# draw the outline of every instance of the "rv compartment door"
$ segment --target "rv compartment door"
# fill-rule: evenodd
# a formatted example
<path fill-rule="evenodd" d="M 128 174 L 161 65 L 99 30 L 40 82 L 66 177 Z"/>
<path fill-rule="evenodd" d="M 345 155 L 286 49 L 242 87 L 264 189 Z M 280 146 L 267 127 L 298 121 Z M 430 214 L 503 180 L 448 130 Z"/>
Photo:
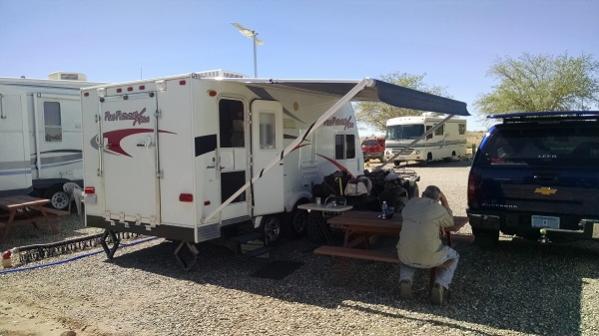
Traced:
<path fill-rule="evenodd" d="M 156 116 L 157 104 L 155 97 L 151 97 L 146 93 L 128 95 L 126 100 L 122 96 L 106 97 L 101 106 L 101 112 L 102 134 L 104 146 L 103 161 L 103 173 L 106 217 L 116 221 L 130 221 L 154 225 L 160 223 L 160 200 L 158 162 L 158 120 Z"/>
<path fill-rule="evenodd" d="M 261 172 L 262 168 L 274 158 L 280 155 L 280 152 L 284 149 L 283 138 L 282 105 L 278 102 L 272 101 L 255 100 L 251 105 L 252 125 L 252 170 L 254 176 L 258 176 Z M 254 204 L 253 216 L 284 212 L 284 195 L 283 160 L 278 165 L 265 172 L 263 176 L 253 185 Z"/>

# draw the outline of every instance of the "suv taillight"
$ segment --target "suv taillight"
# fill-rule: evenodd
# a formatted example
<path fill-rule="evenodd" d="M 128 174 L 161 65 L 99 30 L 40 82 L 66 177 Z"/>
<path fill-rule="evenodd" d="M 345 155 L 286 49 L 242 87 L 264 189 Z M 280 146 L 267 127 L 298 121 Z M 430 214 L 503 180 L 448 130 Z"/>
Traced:
<path fill-rule="evenodd" d="M 474 170 L 471 170 L 469 175 L 468 182 L 468 190 L 467 194 L 468 198 L 468 204 L 469 208 L 477 207 L 479 202 L 480 192 L 481 177 L 479 173 Z"/>

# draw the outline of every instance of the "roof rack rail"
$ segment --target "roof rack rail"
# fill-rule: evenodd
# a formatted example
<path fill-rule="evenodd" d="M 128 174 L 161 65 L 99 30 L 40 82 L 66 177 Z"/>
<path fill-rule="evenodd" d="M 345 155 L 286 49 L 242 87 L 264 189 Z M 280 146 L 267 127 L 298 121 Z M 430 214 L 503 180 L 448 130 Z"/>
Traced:
<path fill-rule="evenodd" d="M 498 114 L 486 116 L 489 119 L 503 119 L 504 123 L 515 122 L 547 121 L 581 120 L 592 120 L 599 121 L 599 111 L 544 111 L 540 112 L 522 112 Z"/>

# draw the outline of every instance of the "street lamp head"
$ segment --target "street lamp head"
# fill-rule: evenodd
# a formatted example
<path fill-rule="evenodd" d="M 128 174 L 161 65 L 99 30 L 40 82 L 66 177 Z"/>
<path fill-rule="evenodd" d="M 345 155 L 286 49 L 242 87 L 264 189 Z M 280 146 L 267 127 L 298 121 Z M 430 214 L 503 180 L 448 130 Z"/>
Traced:
<path fill-rule="evenodd" d="M 232 23 L 232 24 L 242 35 L 251 39 L 252 39 L 253 43 L 253 47 L 254 69 L 254 77 L 257 77 L 257 54 L 256 50 L 258 45 L 263 45 L 264 43 L 263 41 L 257 38 L 258 33 L 254 30 L 247 28 L 243 26 L 238 23 Z"/>
<path fill-rule="evenodd" d="M 258 33 L 254 30 L 245 27 L 238 23 L 232 23 L 233 26 L 244 36 L 254 40 L 257 45 L 263 45 L 264 41 L 260 39 L 257 38 Z"/>
<path fill-rule="evenodd" d="M 249 38 L 253 38 L 256 34 L 257 36 L 256 32 L 243 26 L 238 23 L 232 23 L 233 26 L 243 35 Z"/>

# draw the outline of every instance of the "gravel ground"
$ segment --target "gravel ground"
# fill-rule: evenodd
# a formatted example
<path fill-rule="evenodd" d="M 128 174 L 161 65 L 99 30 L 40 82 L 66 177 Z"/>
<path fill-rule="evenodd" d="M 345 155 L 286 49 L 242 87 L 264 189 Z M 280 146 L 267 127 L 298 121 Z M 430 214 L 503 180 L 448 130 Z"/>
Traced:
<path fill-rule="evenodd" d="M 56 234 L 51 233 L 48 226 L 43 224 L 39 224 L 40 230 L 36 229 L 28 223 L 20 222 L 14 222 L 18 225 L 12 225 L 7 241 L 0 243 L 0 251 L 4 251 L 13 247 L 33 244 L 53 242 L 76 237 L 98 233 L 103 231 L 97 228 L 85 227 L 83 223 L 83 219 L 75 215 L 60 216 L 60 232 Z M 54 218 L 49 220 L 55 220 Z"/>
<path fill-rule="evenodd" d="M 201 259 L 192 272 L 182 271 L 172 257 L 173 244 L 160 239 L 120 250 L 113 261 L 107 261 L 102 254 L 55 267 L 0 277 L 0 335 L 58 335 L 69 328 L 81 335 L 253 335 L 398 335 L 599 335 L 599 270 L 596 265 L 599 247 L 591 244 L 543 245 L 503 236 L 497 250 L 483 251 L 472 245 L 469 230 L 465 228 L 453 239 L 462 258 L 452 288 L 451 304 L 445 308 L 429 305 L 425 286 L 429 272 L 419 274 L 415 299 L 406 301 L 398 299 L 397 290 L 398 268 L 392 265 L 356 261 L 349 263 L 344 283 L 336 281 L 333 262 L 329 258 L 312 256 L 312 244 L 302 240 L 282 243 L 271 254 L 270 259 L 235 256 L 222 247 L 210 244 L 200 244 Z M 464 215 L 468 167 L 453 164 L 414 168 L 422 176 L 421 187 L 431 184 L 438 185 L 446 194 L 457 215 Z M 273 259 L 302 261 L 304 266 L 282 280 L 272 280 L 253 277 L 253 273 Z"/>

